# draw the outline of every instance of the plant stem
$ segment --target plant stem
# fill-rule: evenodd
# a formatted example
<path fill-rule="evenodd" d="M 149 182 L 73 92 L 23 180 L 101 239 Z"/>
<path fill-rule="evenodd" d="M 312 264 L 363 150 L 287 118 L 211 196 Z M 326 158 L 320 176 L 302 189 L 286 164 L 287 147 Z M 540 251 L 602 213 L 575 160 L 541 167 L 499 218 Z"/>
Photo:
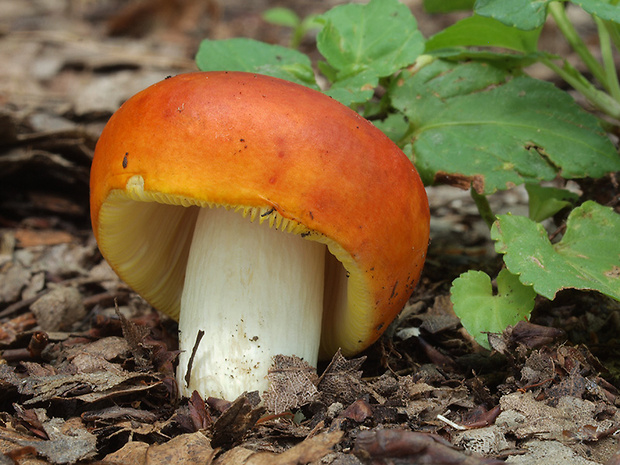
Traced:
<path fill-rule="evenodd" d="M 487 196 L 483 194 L 479 194 L 472 186 L 470 192 L 473 199 L 475 203 L 482 218 L 490 229 L 495 221 L 496 218 L 491 209 Z"/>
<path fill-rule="evenodd" d="M 582 94 L 590 103 L 603 112 L 615 119 L 620 120 L 620 102 L 616 100 L 606 93 L 597 89 L 580 73 L 566 61 L 563 62 L 563 67 L 557 66 L 550 58 L 542 58 L 541 62 L 558 74 L 564 80 L 576 90 Z"/>
<path fill-rule="evenodd" d="M 612 41 L 615 46 L 616 50 L 620 50 L 620 25 L 612 22 L 610 21 L 604 21 L 605 25 L 606 25 Z"/>
<path fill-rule="evenodd" d="M 563 4 L 554 1 L 549 4 L 548 8 L 558 27 L 571 46 L 578 54 L 596 79 L 607 89 L 607 81 L 605 72 L 602 66 L 592 54 L 577 32 L 573 25 L 566 14 Z"/>
<path fill-rule="evenodd" d="M 615 100 L 620 101 L 620 84 L 618 81 L 618 75 L 616 69 L 611 40 L 610 29 L 606 23 L 598 17 L 594 17 L 598 29 L 601 53 L 603 61 L 604 68 L 606 75 L 606 81 L 608 85 L 608 90 L 610 94 Z"/>

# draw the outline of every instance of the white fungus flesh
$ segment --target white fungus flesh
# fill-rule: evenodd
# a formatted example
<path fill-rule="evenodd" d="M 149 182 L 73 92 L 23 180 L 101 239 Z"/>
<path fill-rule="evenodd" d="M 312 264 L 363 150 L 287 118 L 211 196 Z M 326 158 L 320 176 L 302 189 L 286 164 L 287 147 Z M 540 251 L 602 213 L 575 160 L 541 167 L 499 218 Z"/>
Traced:
<path fill-rule="evenodd" d="M 322 244 L 304 239 L 298 235 L 270 228 L 268 223 L 251 222 L 238 213 L 221 208 L 202 208 L 198 216 L 190 250 L 182 296 L 179 325 L 181 354 L 179 358 L 178 377 L 181 393 L 188 396 L 195 391 L 231 400 L 248 390 L 265 391 L 268 387 L 267 372 L 276 354 L 296 355 L 315 367 L 320 343 L 326 247 Z M 197 345 L 197 338 L 201 329 L 205 334 Z"/>

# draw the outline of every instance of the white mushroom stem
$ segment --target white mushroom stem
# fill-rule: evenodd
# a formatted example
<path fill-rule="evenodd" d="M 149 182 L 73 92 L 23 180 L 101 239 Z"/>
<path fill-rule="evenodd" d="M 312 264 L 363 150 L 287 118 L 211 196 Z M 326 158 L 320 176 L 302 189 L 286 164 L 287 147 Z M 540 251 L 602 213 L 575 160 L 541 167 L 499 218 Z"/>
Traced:
<path fill-rule="evenodd" d="M 203 208 L 198 216 L 188 261 L 182 299 L 179 325 L 181 354 L 179 358 L 178 379 L 182 395 L 190 395 L 195 389 L 204 396 L 210 396 L 233 400 L 245 391 L 258 390 L 262 392 L 268 388 L 267 372 L 276 354 L 296 355 L 316 367 L 320 339 L 323 299 L 325 246 L 269 227 L 267 223 L 251 222 L 240 214 L 220 208 L 215 209 Z M 205 331 L 189 366 L 199 330 Z M 189 385 L 185 377 L 190 370 Z"/>

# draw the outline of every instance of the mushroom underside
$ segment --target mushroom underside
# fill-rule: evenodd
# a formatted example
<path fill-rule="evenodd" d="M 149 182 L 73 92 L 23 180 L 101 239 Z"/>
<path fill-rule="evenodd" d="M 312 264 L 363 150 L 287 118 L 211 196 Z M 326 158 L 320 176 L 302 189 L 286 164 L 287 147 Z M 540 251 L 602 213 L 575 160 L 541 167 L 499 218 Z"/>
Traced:
<path fill-rule="evenodd" d="M 361 343 L 368 344 L 373 327 L 368 323 L 372 303 L 350 256 L 335 242 L 275 213 L 273 208 L 227 207 L 204 203 L 200 206 L 190 199 L 165 197 L 140 190 L 136 192 L 113 191 L 102 206 L 100 216 L 100 248 L 116 272 L 155 307 L 178 319 L 180 332 L 179 384 L 183 393 L 187 394 L 196 389 L 203 394 L 232 398 L 244 391 L 265 389 L 267 385 L 266 375 L 272 358 L 276 354 L 297 355 L 316 367 L 317 352 L 324 358 L 339 348 L 346 354 L 356 353 Z M 190 359 L 201 328 L 206 334 L 197 346 L 190 366 Z M 248 230 L 248 239 L 238 239 L 241 230 Z M 209 230 L 216 223 L 219 230 Z M 231 381 L 214 381 L 214 377 Z"/>

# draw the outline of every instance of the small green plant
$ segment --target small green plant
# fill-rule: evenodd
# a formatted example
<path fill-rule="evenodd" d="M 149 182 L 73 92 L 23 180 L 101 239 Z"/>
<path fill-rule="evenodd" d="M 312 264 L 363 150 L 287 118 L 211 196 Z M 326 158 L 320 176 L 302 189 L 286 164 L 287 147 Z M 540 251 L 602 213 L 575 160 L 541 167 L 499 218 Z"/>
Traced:
<path fill-rule="evenodd" d="M 290 48 L 297 49 L 299 48 L 304 37 L 310 30 L 316 29 L 320 29 L 321 25 L 317 21 L 317 15 L 311 15 L 302 19 L 294 12 L 288 8 L 280 7 L 275 7 L 265 11 L 262 16 L 265 21 L 275 25 L 287 27 L 292 29 L 291 39 L 289 45 Z"/>
<path fill-rule="evenodd" d="M 297 50 L 240 38 L 222 41 L 203 40 L 196 58 L 201 70 L 235 70 L 268 74 L 320 89 L 315 76 L 320 73 L 328 84 L 321 90 L 370 119 L 399 145 L 415 165 L 427 186 L 447 180 L 469 187 L 482 218 L 487 222 L 498 253 L 503 254 L 505 267 L 496 278 L 498 293 L 494 295 L 489 275 L 471 270 L 457 278 L 452 285 L 452 303 L 465 328 L 484 346 L 489 347 L 485 333 L 502 331 L 505 327 L 530 316 L 536 293 L 552 300 L 559 290 L 568 288 L 595 290 L 620 301 L 620 217 L 610 206 L 604 206 L 561 188 L 544 186 L 545 181 L 605 177 L 620 170 L 620 156 L 609 135 L 620 133 L 620 85 L 615 65 L 620 43 L 620 0 L 574 0 L 570 2 L 543 0 L 427 0 L 423 3 L 429 12 L 445 12 L 468 7 L 473 14 L 428 38 L 423 37 L 410 10 L 396 0 L 372 0 L 366 4 L 340 5 L 306 22 L 284 10 L 269 11 L 267 20 L 294 28 L 292 46 L 296 47 L 310 25 L 318 28 L 317 47 L 323 58 L 316 63 Z M 493 213 L 487 196 L 525 183 L 530 203 L 529 217 Z M 539 38 L 550 17 L 581 59 L 579 67 L 539 47 Z M 596 56 L 580 37 L 566 13 L 567 5 L 587 11 L 598 31 L 599 44 Z M 535 63 L 543 63 L 585 98 L 592 110 L 586 112 L 565 90 L 529 76 L 526 68 Z M 563 209 L 571 209 L 562 239 L 553 241 L 541 223 Z"/>

